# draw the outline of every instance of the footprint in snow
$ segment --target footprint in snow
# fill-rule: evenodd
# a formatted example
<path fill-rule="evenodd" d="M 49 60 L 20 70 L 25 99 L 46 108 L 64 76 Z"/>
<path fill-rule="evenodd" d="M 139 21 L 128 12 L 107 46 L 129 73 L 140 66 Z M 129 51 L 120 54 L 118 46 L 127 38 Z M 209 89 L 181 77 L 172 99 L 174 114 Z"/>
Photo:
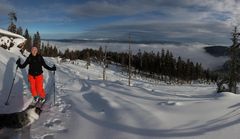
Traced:
<path fill-rule="evenodd" d="M 67 132 L 67 130 L 63 124 L 63 122 L 59 119 L 51 119 L 47 120 L 44 124 L 45 127 L 54 131 Z"/>
<path fill-rule="evenodd" d="M 54 139 L 54 135 L 52 134 L 45 134 L 47 135 L 43 135 L 42 138 L 43 139 Z"/>
<path fill-rule="evenodd" d="M 67 104 L 59 97 L 56 101 L 56 102 L 55 106 L 57 107 L 59 112 L 64 113 L 66 113 L 71 106 L 71 104 Z"/>
<path fill-rule="evenodd" d="M 179 102 L 169 101 L 165 101 L 163 102 L 159 102 L 158 105 L 165 106 L 163 105 L 172 106 L 178 106 L 182 104 Z"/>
<path fill-rule="evenodd" d="M 106 87 L 106 84 L 102 83 L 99 85 L 102 87 Z"/>
<path fill-rule="evenodd" d="M 58 110 L 62 113 L 66 113 L 71 106 L 70 104 L 63 104 L 59 106 L 60 109 Z"/>

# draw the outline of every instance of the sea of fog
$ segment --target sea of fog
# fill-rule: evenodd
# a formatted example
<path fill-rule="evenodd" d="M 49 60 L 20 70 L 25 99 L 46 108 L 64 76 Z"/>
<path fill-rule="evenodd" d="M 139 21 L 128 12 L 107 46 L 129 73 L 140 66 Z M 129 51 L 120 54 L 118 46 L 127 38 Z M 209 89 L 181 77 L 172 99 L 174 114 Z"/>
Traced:
<path fill-rule="evenodd" d="M 206 44 L 197 43 L 193 43 L 191 44 L 131 44 L 131 49 L 133 53 L 137 53 L 140 49 L 142 53 L 143 52 L 145 51 L 150 52 L 152 51 L 156 53 L 159 51 L 160 53 L 162 49 L 163 49 L 171 51 L 176 59 L 179 55 L 184 60 L 190 59 L 194 62 L 198 62 L 202 63 L 203 67 L 207 68 L 214 69 L 218 68 L 224 64 L 224 62 L 229 58 L 225 57 L 215 57 L 207 53 L 204 49 L 204 47 L 210 46 Z M 129 48 L 129 44 L 127 43 L 114 43 L 94 42 L 85 43 L 75 42 L 68 42 L 48 41 L 44 41 L 42 42 L 46 44 L 48 43 L 51 45 L 56 46 L 59 50 L 64 51 L 68 48 L 68 49 L 73 50 L 82 50 L 87 48 L 98 49 L 101 45 L 103 48 L 107 45 L 107 51 L 122 52 L 128 52 Z"/>

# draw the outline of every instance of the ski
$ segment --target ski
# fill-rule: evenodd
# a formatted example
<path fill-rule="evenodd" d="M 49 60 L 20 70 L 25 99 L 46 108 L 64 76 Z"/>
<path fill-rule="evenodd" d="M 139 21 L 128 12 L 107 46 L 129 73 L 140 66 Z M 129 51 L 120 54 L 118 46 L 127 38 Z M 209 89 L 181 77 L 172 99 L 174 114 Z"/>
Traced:
<path fill-rule="evenodd" d="M 46 99 L 44 102 L 40 102 L 40 100 L 37 104 L 36 107 L 41 109 L 44 105 L 46 103 Z"/>
<path fill-rule="evenodd" d="M 41 107 L 40 106 L 41 111 L 45 112 L 49 112 L 51 107 L 51 105 L 45 104 Z"/>
<path fill-rule="evenodd" d="M 48 93 L 45 98 L 45 100 L 46 101 L 42 102 L 39 101 L 35 107 L 41 110 L 42 111 L 49 111 L 47 110 L 45 109 L 50 109 L 51 105 L 46 106 L 48 105 L 45 104 L 48 102 L 50 96 L 49 95 Z"/>
<path fill-rule="evenodd" d="M 33 99 L 32 103 L 28 106 L 31 107 L 36 107 L 39 102 L 40 99 L 38 99 L 35 103 Z"/>

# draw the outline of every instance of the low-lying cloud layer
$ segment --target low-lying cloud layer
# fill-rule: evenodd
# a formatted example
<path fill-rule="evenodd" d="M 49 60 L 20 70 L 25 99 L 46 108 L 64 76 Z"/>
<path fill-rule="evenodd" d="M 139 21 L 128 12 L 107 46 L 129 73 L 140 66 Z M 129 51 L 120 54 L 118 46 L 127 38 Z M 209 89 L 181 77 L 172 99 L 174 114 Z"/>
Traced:
<path fill-rule="evenodd" d="M 155 52 L 153 53 L 161 52 L 162 49 L 168 50 L 173 53 L 173 54 L 176 59 L 179 55 L 182 59 L 186 60 L 189 59 L 194 62 L 198 62 L 202 64 L 204 68 L 209 68 L 212 70 L 216 69 L 220 67 L 224 64 L 228 58 L 226 57 L 215 57 L 205 52 L 204 47 L 208 46 L 209 45 L 198 43 L 191 43 L 187 44 L 177 44 L 179 45 L 173 44 L 131 44 L 131 49 L 135 54 L 141 50 L 141 52 Z M 43 43 L 49 43 L 52 45 L 56 45 L 59 50 L 64 51 L 68 48 L 68 49 L 73 50 L 82 50 L 87 48 L 98 49 L 101 45 L 103 48 L 107 45 L 107 51 L 122 52 L 128 52 L 129 46 L 127 43 L 79 43 L 71 42 L 73 43 L 67 42 L 60 42 L 52 41 L 48 42 L 46 41 Z"/>

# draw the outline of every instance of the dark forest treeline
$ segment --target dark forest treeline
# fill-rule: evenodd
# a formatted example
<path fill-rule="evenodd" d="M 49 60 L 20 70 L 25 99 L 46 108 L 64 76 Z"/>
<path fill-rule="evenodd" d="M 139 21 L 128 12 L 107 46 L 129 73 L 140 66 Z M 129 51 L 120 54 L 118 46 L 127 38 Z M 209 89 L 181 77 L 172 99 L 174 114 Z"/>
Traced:
<path fill-rule="evenodd" d="M 172 81 L 177 82 L 186 81 L 190 83 L 192 81 L 197 80 L 206 81 L 210 81 L 214 82 L 217 81 L 218 76 L 216 73 L 210 72 L 210 70 L 209 69 L 205 70 L 200 63 L 198 63 L 194 64 L 189 58 L 186 62 L 181 57 L 175 58 L 174 58 L 172 53 L 168 50 L 167 51 L 163 49 L 162 49 L 161 53 L 159 52 L 156 53 L 152 52 L 141 52 L 141 50 L 136 54 L 132 56 L 131 61 L 131 65 L 134 67 L 133 72 L 139 74 L 143 74 L 166 81 Z M 108 52 L 108 57 L 113 61 L 122 65 L 123 65 L 127 66 L 129 61 L 128 60 L 128 53 L 127 53 Z"/>
<path fill-rule="evenodd" d="M 185 62 L 181 57 L 175 58 L 170 51 L 162 49 L 161 52 L 153 53 L 155 52 L 145 52 L 147 51 L 141 52 L 141 49 L 135 54 L 131 56 L 131 60 L 132 72 L 136 74 L 142 75 L 146 75 L 157 78 L 161 80 L 168 81 L 174 81 L 178 82 L 183 81 L 190 82 L 195 80 L 213 82 L 217 82 L 218 76 L 216 73 L 212 72 L 208 69 L 204 69 L 200 63 L 194 63 L 188 59 Z M 87 49 L 81 50 L 71 50 L 67 49 L 63 52 L 57 50 L 56 46 L 50 46 L 49 44 L 45 45 L 43 42 L 41 52 L 43 56 L 47 56 L 52 57 L 60 56 L 61 58 L 73 60 L 79 59 L 82 60 L 86 60 L 90 57 L 96 61 L 103 61 L 104 53 L 102 47 L 99 48 L 99 50 Z M 117 63 L 127 68 L 129 60 L 129 53 L 120 52 L 107 52 L 107 60 L 110 62 Z"/>

